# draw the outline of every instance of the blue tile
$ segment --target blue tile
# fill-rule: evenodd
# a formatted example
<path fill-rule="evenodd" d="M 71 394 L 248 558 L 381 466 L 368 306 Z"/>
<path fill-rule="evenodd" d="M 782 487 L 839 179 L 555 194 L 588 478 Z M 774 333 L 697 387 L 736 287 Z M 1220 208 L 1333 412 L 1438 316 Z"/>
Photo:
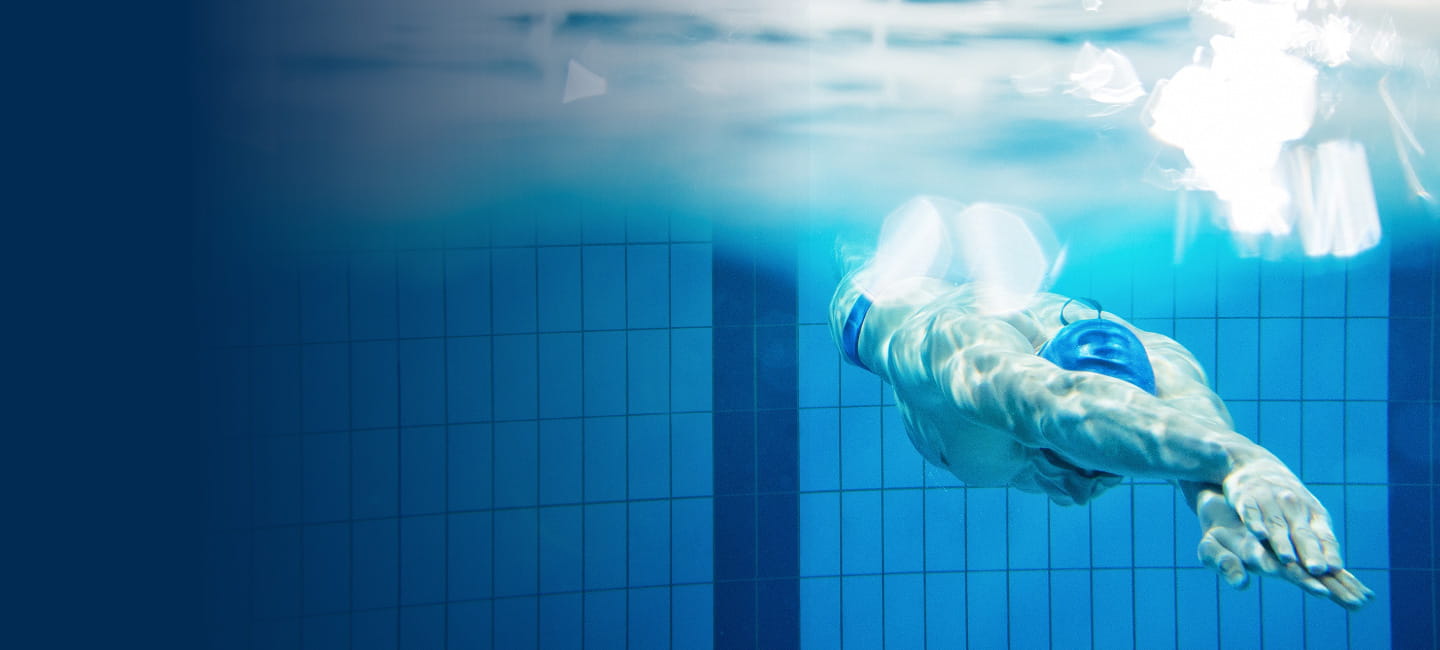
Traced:
<path fill-rule="evenodd" d="M 583 385 L 582 366 L 576 361 L 582 357 L 582 337 L 579 333 L 541 334 L 538 340 L 538 410 L 540 418 L 576 417 L 583 414 Z"/>
<path fill-rule="evenodd" d="M 533 598 L 516 598 L 498 599 L 494 601 L 494 645 L 498 648 L 523 648 L 536 647 L 538 640 L 538 599 Z"/>
<path fill-rule="evenodd" d="M 1218 343 L 1214 377 L 1218 393 L 1225 399 L 1254 399 L 1258 397 L 1259 339 L 1258 321 L 1254 319 L 1228 319 L 1218 321 L 1217 339 Z"/>
<path fill-rule="evenodd" d="M 1345 406 L 1345 420 L 1344 465 L 1346 481 L 1360 483 L 1382 483 L 1387 481 L 1388 467 L 1387 405 L 1382 402 L 1347 402 Z"/>
<path fill-rule="evenodd" d="M 446 506 L 445 499 L 446 479 L 445 475 L 446 459 L 445 451 L 446 439 L 444 427 L 421 427 L 401 430 L 400 469 L 400 501 L 401 515 L 443 512 Z"/>
<path fill-rule="evenodd" d="M 794 409 L 797 403 L 797 374 L 796 329 L 792 326 L 755 327 L 756 364 L 755 373 L 756 407 L 762 409 Z"/>
<path fill-rule="evenodd" d="M 437 339 L 403 340 L 399 342 L 399 373 L 400 415 L 401 424 L 407 426 L 444 423 L 445 414 L 445 358 L 444 341 Z"/>
<path fill-rule="evenodd" d="M 623 500 L 626 496 L 626 458 L 627 454 L 626 433 L 626 423 L 624 418 L 589 418 L 584 421 L 584 496 L 586 501 L 602 501 Z"/>
<path fill-rule="evenodd" d="M 492 636 L 494 632 L 493 604 L 490 600 L 481 602 L 456 602 L 447 605 L 447 634 L 446 639 L 448 646 L 479 650 L 486 650 L 492 647 Z"/>
<path fill-rule="evenodd" d="M 806 491 L 819 490 L 834 490 L 839 488 L 840 456 L 838 427 L 839 409 L 828 408 L 824 409 L 803 409 L 798 412 L 798 474 L 799 488 Z"/>
<path fill-rule="evenodd" d="M 445 609 L 443 605 L 420 607 L 407 607 L 400 610 L 400 623 L 399 646 L 401 650 L 425 650 L 442 647 L 445 642 Z"/>
<path fill-rule="evenodd" d="M 348 260 L 332 255 L 301 260 L 299 269 L 301 286 L 300 314 L 302 342 L 328 342 L 345 340 L 349 335 L 348 318 Z"/>
<path fill-rule="evenodd" d="M 350 336 L 354 339 L 370 339 L 395 338 L 397 330 L 397 297 L 396 262 L 394 253 L 360 253 L 351 258 L 349 303 L 350 307 Z"/>
<path fill-rule="evenodd" d="M 1305 597 L 1303 592 L 1294 586 L 1283 581 L 1270 580 L 1260 582 L 1261 610 L 1263 614 L 1261 629 L 1263 647 L 1272 648 L 1300 648 L 1304 646 L 1303 601 Z"/>
<path fill-rule="evenodd" d="M 511 420 L 534 419 L 537 415 L 539 390 L 537 363 L 538 359 L 537 338 L 532 335 L 494 336 L 494 376 L 496 380 L 492 385 L 495 420 Z"/>
<path fill-rule="evenodd" d="M 671 340 L 670 355 L 670 407 L 675 412 L 711 410 L 713 397 L 712 380 L 712 346 L 713 332 L 708 329 L 676 329 L 670 331 Z"/>
<path fill-rule="evenodd" d="M 1382 249 L 1376 249 L 1369 253 L 1349 260 L 1346 276 L 1347 285 L 1346 292 L 1347 315 L 1353 317 L 1384 317 L 1389 315 L 1390 275 L 1389 252 Z"/>
<path fill-rule="evenodd" d="M 251 288 L 252 340 L 256 345 L 278 345 L 299 343 L 301 327 L 300 314 L 301 287 L 296 261 L 292 258 L 264 260 L 256 270 Z"/>
<path fill-rule="evenodd" d="M 973 572 L 967 575 L 966 596 L 966 621 L 967 635 L 970 647 L 985 648 L 995 648 L 1008 647 L 1008 623 L 1009 619 L 1008 602 L 997 595 L 1005 593 L 1007 579 L 1006 572 Z"/>
<path fill-rule="evenodd" d="M 494 501 L 497 508 L 528 506 L 536 505 L 538 497 L 539 454 L 538 445 L 538 428 L 535 422 L 497 423 L 494 427 L 494 454 L 498 461 L 494 467 Z"/>
<path fill-rule="evenodd" d="M 1348 400 L 1385 400 L 1388 395 L 1388 322 L 1383 319 L 1347 319 L 1346 323 L 1345 380 L 1345 395 Z"/>
<path fill-rule="evenodd" d="M 1394 598 L 1391 588 L 1390 571 L 1371 571 L 1360 570 L 1353 572 L 1361 581 L 1380 595 L 1363 610 L 1349 615 L 1349 639 L 1351 647 L 1363 647 L 1377 639 L 1390 639 L 1394 647 L 1408 647 L 1398 635 L 1392 637 L 1391 622 L 1391 605 L 1401 599 Z M 1406 626 L 1409 620 L 1395 627 Z"/>
<path fill-rule="evenodd" d="M 494 590 L 496 598 L 538 593 L 539 549 L 539 522 L 537 509 L 531 508 L 520 508 L 511 510 L 497 510 L 493 513 L 494 529 L 494 547 L 495 557 L 504 559 L 494 564 Z"/>
<path fill-rule="evenodd" d="M 1299 399 L 1301 392 L 1301 321 L 1297 319 L 1268 318 L 1260 321 L 1259 397 L 1263 399 Z"/>
<path fill-rule="evenodd" d="M 222 437 L 246 436 L 250 433 L 250 417 L 252 410 L 250 349 L 218 350 L 211 359 L 210 379 L 214 382 L 213 430 Z"/>
<path fill-rule="evenodd" d="M 638 649 L 670 648 L 670 602 L 669 589 L 665 587 L 629 590 L 628 602 L 627 647 Z"/>
<path fill-rule="evenodd" d="M 1344 404 L 1340 402 L 1308 401 L 1303 403 L 1301 415 L 1303 426 L 1302 461 L 1300 467 L 1292 467 L 1305 482 L 1343 482 L 1346 462 L 1344 454 L 1345 429 Z"/>
<path fill-rule="evenodd" d="M 581 314 L 581 249 L 577 247 L 556 248 L 542 248 L 537 252 L 538 275 L 537 293 L 544 298 L 538 301 L 538 326 L 541 331 L 579 331 L 582 325 Z"/>
<path fill-rule="evenodd" d="M 883 584 L 880 576 L 852 576 L 841 579 L 843 593 L 841 617 L 842 632 L 846 647 L 879 648 L 884 643 L 882 614 L 883 610 Z"/>
<path fill-rule="evenodd" d="M 583 597 L 581 593 L 542 596 L 539 600 L 539 614 L 540 620 L 539 643 L 541 648 L 561 650 L 580 650 L 583 646 Z"/>
<path fill-rule="evenodd" d="M 927 646 L 937 648 L 956 648 L 965 647 L 967 636 L 968 602 L 966 585 L 967 577 L 965 573 L 940 573 L 927 575 L 925 585 L 924 622 Z"/>
<path fill-rule="evenodd" d="M 798 416 L 794 410 L 762 411 L 756 415 L 755 460 L 757 466 L 756 489 L 762 492 L 793 492 L 798 490 L 798 446 L 797 442 Z"/>
<path fill-rule="evenodd" d="M 910 575 L 886 575 L 883 579 L 884 618 L 883 625 L 885 647 L 898 648 L 920 648 L 925 646 L 925 631 L 922 625 L 917 624 L 915 613 L 923 612 L 925 601 L 923 576 L 916 574 Z"/>
<path fill-rule="evenodd" d="M 927 571 L 958 571 L 967 568 L 966 548 L 967 544 L 966 490 L 958 489 L 926 490 L 924 501 L 925 567 Z"/>
<path fill-rule="evenodd" d="M 916 450 L 907 433 L 899 409 L 892 406 L 882 408 L 882 474 L 884 486 L 888 488 L 902 488 L 923 487 L 926 463 Z"/>
<path fill-rule="evenodd" d="M 1008 575 L 1008 604 L 1011 611 L 1023 612 L 1023 616 L 1012 616 L 1008 628 L 1010 647 L 1023 648 L 1043 648 L 1050 647 L 1052 621 L 1050 587 L 1050 573 L 1041 571 L 1010 571 Z M 1079 640 L 1066 637 L 1065 642 L 1066 646 Z M 993 594 L 998 599 L 1001 594 Z"/>
<path fill-rule="evenodd" d="M 1308 318 L 1304 320 L 1303 335 L 1305 349 L 1328 352 L 1307 354 L 1301 359 L 1303 375 L 1303 398 L 1308 399 L 1343 399 L 1345 386 L 1344 362 L 1345 336 L 1344 321 L 1340 319 Z"/>
<path fill-rule="evenodd" d="M 535 332 L 537 328 L 537 269 L 536 250 L 527 248 L 514 249 L 496 249 L 491 253 L 493 295 L 491 313 L 493 332 L 498 334 Z"/>
<path fill-rule="evenodd" d="M 1174 522 L 1177 516 L 1174 505 L 1176 489 L 1167 484 L 1138 484 L 1133 486 L 1135 534 L 1133 538 L 1134 548 L 1134 564 L 1138 567 L 1166 567 L 1175 565 Z M 1189 516 L 1185 513 L 1178 516 Z"/>
<path fill-rule="evenodd" d="M 1167 259 L 1149 265 L 1134 276 L 1134 299 L 1132 320 L 1140 318 L 1172 318 L 1174 314 L 1175 289 L 1174 266 Z"/>
<path fill-rule="evenodd" d="M 584 414 L 588 416 L 619 415 L 626 413 L 626 334 L 622 332 L 592 332 L 584 334 L 582 362 Z"/>
<path fill-rule="evenodd" d="M 1236 590 L 1223 583 L 1218 585 L 1219 611 L 1219 643 L 1221 648 L 1260 648 L 1262 641 L 1262 632 L 1260 590 L 1255 585 L 1260 581 L 1258 576 L 1252 575 L 1250 585 L 1244 590 Z"/>
<path fill-rule="evenodd" d="M 840 405 L 845 406 L 873 406 L 881 403 L 883 386 L 879 378 L 868 371 L 848 363 L 841 363 L 839 367 L 840 383 Z"/>
<path fill-rule="evenodd" d="M 1051 635 L 1057 639 L 1063 639 L 1066 647 L 1080 649 L 1091 647 L 1091 588 L 1089 571 L 1070 570 L 1049 571 L 1050 589 L 1049 598 Z"/>
<path fill-rule="evenodd" d="M 349 346 L 342 344 L 303 345 L 302 356 L 302 419 L 304 431 L 338 431 L 348 427 L 350 413 L 349 405 L 348 366 Z"/>
<path fill-rule="evenodd" d="M 456 250 L 445 253 L 445 303 L 446 333 L 450 336 L 468 336 L 489 334 L 491 330 L 491 265 L 490 252 L 482 250 Z"/>
<path fill-rule="evenodd" d="M 394 519 L 355 521 L 352 526 L 352 606 L 356 610 L 395 606 L 398 602 L 399 582 L 399 534 L 398 521 Z"/>
<path fill-rule="evenodd" d="M 671 592 L 674 647 L 703 649 L 711 647 L 713 640 L 713 629 L 714 623 L 712 614 L 714 599 L 712 585 L 705 584 L 689 586 L 675 586 Z"/>
<path fill-rule="evenodd" d="M 798 403 L 800 407 L 838 406 L 840 359 L 831 340 L 827 325 L 800 325 L 797 329 L 798 377 Z"/>
<path fill-rule="evenodd" d="M 1259 282 L 1261 315 L 1267 318 L 1278 317 L 1301 317 L 1301 269 L 1299 264 L 1281 263 L 1261 264 L 1260 284 Z"/>
<path fill-rule="evenodd" d="M 883 494 L 883 570 L 888 573 L 901 572 L 918 572 L 924 570 L 924 513 L 922 492 L 918 490 L 886 490 Z"/>
<path fill-rule="evenodd" d="M 1273 453 L 1294 470 L 1301 467 L 1301 408 L 1299 403 L 1291 402 L 1261 402 L 1259 412 L 1259 443 Z"/>
<path fill-rule="evenodd" d="M 669 332 L 664 330 L 628 331 L 627 379 L 628 413 L 661 413 L 669 410 L 670 362 L 669 356 L 671 348 Z"/>
<path fill-rule="evenodd" d="M 1123 568 L 1133 566 L 1133 553 L 1132 500 L 1128 486 L 1121 485 L 1090 504 L 1092 530 L 1091 557 L 1094 566 Z"/>
<path fill-rule="evenodd" d="M 756 404 L 754 329 L 749 327 L 718 327 L 713 329 L 713 341 L 712 348 L 715 359 L 722 361 L 713 368 L 714 409 L 721 410 L 754 409 Z"/>
<path fill-rule="evenodd" d="M 757 518 L 755 498 L 752 494 L 736 496 L 717 496 L 714 501 L 714 572 L 717 580 L 744 580 L 756 577 L 757 535 Z"/>
<path fill-rule="evenodd" d="M 668 418 L 663 415 L 650 416 L 633 416 L 629 418 L 628 463 L 629 498 L 634 499 L 669 497 L 670 456 L 669 427 Z"/>
<path fill-rule="evenodd" d="M 492 594 L 493 568 L 493 520 L 490 512 L 448 514 L 446 546 L 447 596 L 451 601 L 489 598 Z"/>
<path fill-rule="evenodd" d="M 1385 485 L 1351 485 L 1346 487 L 1343 503 L 1324 502 L 1334 518 L 1340 511 L 1344 513 L 1344 523 L 1336 522 L 1337 527 L 1344 525 L 1340 535 L 1344 546 L 1346 565 L 1352 568 L 1386 568 L 1392 565 L 1390 553 L 1392 543 L 1390 531 L 1389 494 Z M 1410 517 L 1412 513 L 1403 513 L 1401 517 Z"/>
<path fill-rule="evenodd" d="M 392 516 L 398 513 L 399 499 L 399 461 L 398 432 L 394 430 L 376 430 L 372 431 L 355 431 L 352 435 L 352 487 L 353 491 L 352 516 L 358 518 Z"/>
<path fill-rule="evenodd" d="M 626 647 L 626 631 L 627 611 L 626 594 L 622 590 L 621 591 L 595 592 L 584 594 L 584 643 L 586 647 L 601 648 L 619 648 Z"/>
<path fill-rule="evenodd" d="M 829 306 L 838 276 L 834 251 L 834 241 L 823 237 L 813 237 L 808 241 L 801 242 L 797 256 L 796 272 L 797 314 L 798 321 L 802 323 L 825 323 L 828 319 Z"/>
<path fill-rule="evenodd" d="M 282 347 L 256 348 L 252 362 L 253 382 L 253 425 L 255 433 L 261 435 L 292 434 L 300 431 L 302 407 L 300 398 L 302 383 L 300 347 Z"/>
<path fill-rule="evenodd" d="M 881 448 L 880 407 L 842 408 L 840 416 L 841 485 L 846 489 L 881 488 Z"/>
<path fill-rule="evenodd" d="M 1135 647 L 1148 649 L 1175 648 L 1176 642 L 1175 575 L 1172 569 L 1136 569 L 1134 589 L 1135 621 L 1144 623 L 1134 626 Z"/>
<path fill-rule="evenodd" d="M 669 247 L 664 245 L 627 246 L 626 257 L 626 282 L 627 326 L 631 328 L 660 328 L 669 326 Z"/>
<path fill-rule="evenodd" d="M 301 613 L 302 575 L 302 545 L 300 528 L 258 529 L 254 534 L 252 574 L 253 586 L 253 598 L 252 611 L 255 619 L 297 616 Z"/>
<path fill-rule="evenodd" d="M 1431 357 L 1434 346 L 1432 339 L 1430 321 L 1417 319 L 1391 319 L 1390 324 L 1389 341 L 1390 345 L 1388 386 L 1390 400 L 1424 400 L 1430 397 L 1426 389 L 1430 384 Z"/>
<path fill-rule="evenodd" d="M 716 326 L 753 325 L 755 312 L 755 268 L 753 252 L 731 244 L 726 245 L 712 252 L 713 311 L 712 317 Z"/>
<path fill-rule="evenodd" d="M 1390 593 L 1394 595 L 1390 600 L 1392 612 L 1391 619 L 1393 627 L 1391 642 L 1393 648 L 1424 648 L 1428 644 L 1433 648 L 1437 631 L 1435 618 L 1432 604 L 1436 595 L 1434 591 L 1434 571 L 1395 570 L 1390 573 L 1391 581 Z"/>
<path fill-rule="evenodd" d="M 628 539 L 627 544 L 628 572 L 628 586 L 663 586 L 669 582 L 670 565 L 668 552 L 670 547 L 670 506 L 668 501 L 647 501 L 643 502 L 631 502 L 628 507 Z"/>
<path fill-rule="evenodd" d="M 625 218 L 612 207 L 591 205 L 586 207 L 581 213 L 582 219 L 582 235 L 584 243 L 617 243 L 625 241 Z"/>
<path fill-rule="evenodd" d="M 492 222 L 491 237 L 492 246 L 499 247 L 530 246 L 536 243 L 536 223 L 540 215 L 528 214 L 517 209 L 504 216 L 496 219 Z"/>
<path fill-rule="evenodd" d="M 584 586 L 585 590 L 619 588 L 625 586 L 627 565 L 625 554 L 627 528 L 625 503 L 588 505 L 584 507 Z"/>
<path fill-rule="evenodd" d="M 475 424 L 471 425 L 453 425 L 448 428 L 447 459 L 446 469 L 448 505 L 451 510 L 470 510 L 490 508 L 493 502 L 493 433 L 490 425 Z"/>
<path fill-rule="evenodd" d="M 445 370 L 446 374 L 446 404 L 448 422 L 477 422 L 490 420 L 492 415 L 492 343 L 489 337 L 453 337 L 445 340 L 446 354 Z"/>
<path fill-rule="evenodd" d="M 1177 570 L 1175 601 L 1179 648 L 1218 648 L 1218 612 L 1216 588 L 1216 575 L 1212 570 L 1201 568 L 1186 568 Z"/>
<path fill-rule="evenodd" d="M 344 523 L 330 523 L 322 526 L 305 526 L 304 536 L 304 599 L 302 610 L 306 615 L 340 613 L 350 608 L 350 527 Z"/>
<path fill-rule="evenodd" d="M 840 574 L 840 511 L 839 492 L 803 493 L 799 495 L 799 526 L 801 531 L 798 548 L 800 576 L 827 576 Z"/>
<path fill-rule="evenodd" d="M 710 414 L 677 414 L 671 416 L 672 445 L 671 450 L 671 494 L 676 497 L 709 495 L 713 493 L 713 456 L 712 423 Z"/>
<path fill-rule="evenodd" d="M 580 591 L 583 587 L 583 509 L 580 505 L 540 509 L 539 515 L 539 588 L 541 592 Z"/>
<path fill-rule="evenodd" d="M 303 519 L 307 522 L 334 521 L 348 518 L 350 510 L 350 454 L 348 433 L 305 436 L 302 443 L 303 465 Z"/>
<path fill-rule="evenodd" d="M 672 582 L 676 584 L 711 581 L 713 574 L 713 501 L 708 499 L 677 499 L 672 502 L 672 543 L 671 552 Z"/>
<path fill-rule="evenodd" d="M 1306 316 L 1337 317 L 1345 315 L 1346 281 L 1342 264 L 1336 261 L 1310 258 L 1305 260 L 1302 269 L 1304 283 L 1303 288 L 1303 311 Z"/>
<path fill-rule="evenodd" d="M 1089 568 L 1091 564 L 1091 553 L 1090 549 L 1091 529 L 1090 513 L 1086 507 L 1062 506 L 1051 503 L 1049 507 L 1050 513 L 1050 564 L 1052 568 Z M 1024 495 L 1033 498 L 1041 498 L 1036 495 Z"/>
<path fill-rule="evenodd" d="M 879 573 L 882 569 L 883 548 L 882 543 L 883 520 L 881 511 L 882 503 L 879 492 L 866 491 L 862 492 L 841 492 L 841 541 L 842 572 L 847 574 L 864 573 Z"/>
<path fill-rule="evenodd" d="M 253 631 L 252 638 L 254 650 L 298 650 L 301 646 L 301 622 L 297 619 L 283 619 L 281 620 L 264 620 L 255 622 L 252 627 Z"/>
<path fill-rule="evenodd" d="M 1133 631 L 1136 626 L 1133 616 L 1133 598 L 1134 590 L 1133 573 L 1128 570 L 1099 570 L 1092 572 L 1093 590 L 1092 614 L 1094 646 L 1098 648 L 1119 650 L 1133 647 Z"/>
<path fill-rule="evenodd" d="M 793 493 L 761 494 L 756 499 L 757 529 L 756 533 L 757 557 L 757 576 L 763 578 L 792 578 L 798 575 L 798 495 Z"/>
<path fill-rule="evenodd" d="M 399 549 L 400 569 L 400 605 L 411 605 L 437 603 L 445 600 L 445 519 L 443 515 L 400 519 Z"/>
<path fill-rule="evenodd" d="M 393 650 L 398 647 L 398 612 L 392 608 L 387 610 L 357 611 L 352 614 L 352 650 Z"/>
<path fill-rule="evenodd" d="M 698 326 L 703 327 L 712 325 L 712 257 L 710 244 L 676 244 L 671 246 L 670 303 L 670 324 L 675 327 Z"/>
<path fill-rule="evenodd" d="M 1253 259 L 1235 259 L 1219 265 L 1217 269 L 1217 284 L 1224 289 L 1217 292 L 1217 315 L 1221 317 L 1253 317 L 1259 315 L 1260 294 L 1259 290 L 1261 261 Z"/>
<path fill-rule="evenodd" d="M 1324 599 L 1314 598 L 1304 599 L 1306 650 L 1323 650 L 1328 649 L 1347 650 L 1350 646 L 1348 642 L 1348 616 L 1340 615 L 1335 611 L 1336 605 Z"/>
<path fill-rule="evenodd" d="M 582 423 L 578 420 L 553 420 L 539 422 L 539 495 L 539 504 L 577 503 L 583 500 L 583 488 L 582 479 L 583 463 L 582 454 L 583 450 Z"/>
<path fill-rule="evenodd" d="M 398 421 L 398 385 L 399 381 L 397 347 L 394 341 L 356 342 L 351 345 L 350 382 L 351 402 L 351 426 L 358 428 L 370 428 L 384 426 L 395 426 Z"/>
<path fill-rule="evenodd" d="M 800 616 L 799 627 L 800 638 L 799 648 L 838 648 L 842 646 L 840 621 L 842 620 L 840 579 L 836 578 L 808 578 L 799 580 Z"/>
<path fill-rule="evenodd" d="M 625 294 L 625 253 L 623 247 L 611 246 L 588 246 L 583 249 L 582 258 L 583 279 L 582 283 L 583 325 L 586 330 L 609 329 L 620 329 L 626 327 Z"/>
<path fill-rule="evenodd" d="M 1043 496 L 1010 491 L 1008 498 L 1008 565 L 1009 569 L 1044 569 L 1049 567 L 1049 536 L 1045 531 L 1049 530 L 1049 513 L 1048 500 Z"/>
<path fill-rule="evenodd" d="M 754 493 L 756 476 L 755 455 L 756 448 L 754 416 L 752 412 L 718 413 L 714 415 L 714 487 L 716 494 Z"/>
<path fill-rule="evenodd" d="M 709 241 L 712 237 L 713 229 L 712 216 L 697 208 L 692 207 L 684 211 L 679 211 L 671 213 L 669 226 L 670 238 L 675 241 Z"/>
<path fill-rule="evenodd" d="M 397 300 L 399 337 L 426 337 L 439 336 L 445 333 L 444 276 L 443 260 L 439 251 L 423 251 L 419 252 L 400 252 L 396 257 L 398 295 Z"/>
<path fill-rule="evenodd" d="M 444 220 L 431 217 L 421 217 L 396 220 L 390 230 L 390 243 L 401 249 L 424 248 L 437 248 L 442 246 L 444 238 Z"/>
<path fill-rule="evenodd" d="M 257 441 L 255 449 L 256 455 L 253 468 L 255 493 L 253 501 L 255 524 L 261 526 L 299 523 L 303 517 L 298 496 L 302 494 L 303 459 L 300 441 L 296 436 Z"/>
<path fill-rule="evenodd" d="M 322 616 L 303 619 L 302 624 L 303 647 L 318 650 L 327 650 L 333 648 L 350 648 L 350 615 L 346 613 L 337 615 Z"/>

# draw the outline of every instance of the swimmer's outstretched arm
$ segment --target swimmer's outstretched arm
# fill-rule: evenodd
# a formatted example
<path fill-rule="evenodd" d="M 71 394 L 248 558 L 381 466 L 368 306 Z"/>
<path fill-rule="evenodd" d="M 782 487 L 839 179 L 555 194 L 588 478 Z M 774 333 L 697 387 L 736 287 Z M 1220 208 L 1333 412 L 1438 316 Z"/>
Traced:
<path fill-rule="evenodd" d="M 1175 405 L 1190 405 L 1197 395 L 1170 395 L 1175 403 L 1150 395 L 1121 380 L 1097 374 L 1064 370 L 1036 356 L 1030 343 L 1013 327 L 997 319 L 953 312 L 936 315 L 932 322 L 920 324 L 926 340 L 921 345 L 881 346 L 887 353 L 923 355 L 917 359 L 885 359 L 889 369 L 923 368 L 928 381 L 994 428 L 1012 432 L 1023 445 L 1054 450 L 1080 466 L 1124 475 L 1219 485 L 1250 532 L 1268 541 L 1283 564 L 1298 561 L 1313 575 L 1323 575 L 1340 566 L 1338 550 L 1329 531 L 1329 519 L 1322 505 L 1274 455 L 1234 431 L 1223 418 L 1193 415 Z"/>

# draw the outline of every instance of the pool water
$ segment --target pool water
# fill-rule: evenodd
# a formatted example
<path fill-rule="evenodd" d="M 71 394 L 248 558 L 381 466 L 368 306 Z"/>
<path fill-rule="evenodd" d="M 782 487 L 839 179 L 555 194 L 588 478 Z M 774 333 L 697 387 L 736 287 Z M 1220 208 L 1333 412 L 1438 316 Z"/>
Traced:
<path fill-rule="evenodd" d="M 901 3 L 742 3 L 720 8 L 638 1 L 550 6 L 418 4 L 405 10 L 264 4 L 209 9 L 215 59 L 226 74 L 212 86 L 216 139 L 210 202 L 216 218 L 203 233 L 212 391 L 207 628 L 213 648 L 837 647 L 874 648 L 1436 648 L 1440 361 L 1435 322 L 1440 305 L 1440 214 L 1418 189 L 1440 186 L 1440 167 L 1422 152 L 1440 148 L 1433 41 L 1400 29 L 1408 59 L 1324 71 L 1316 138 L 1347 138 L 1365 147 L 1384 236 L 1354 256 L 1306 255 L 1296 241 L 1277 235 L 1258 249 L 1226 227 L 1214 197 L 1157 182 L 1186 158 L 1146 133 L 1143 99 L 1115 107 L 1080 95 L 1064 79 L 1085 42 L 1124 53 L 1147 90 L 1191 61 L 1204 29 L 1182 3 Z M 1330 509 L 1350 569 L 1379 595 L 1355 614 L 1272 579 L 1235 592 L 1195 559 L 1198 525 L 1170 484 L 1130 479 L 1086 507 L 1062 507 L 1012 489 L 968 487 L 923 461 L 909 443 L 888 386 L 840 359 L 827 325 L 837 239 L 871 236 L 887 212 L 920 193 L 1014 204 L 1043 214 L 1067 252 L 1053 291 L 1092 297 L 1138 326 L 1174 337 L 1195 353 L 1244 434 L 1277 453 Z M 1391 112 L 1374 91 L 1388 74 Z"/>

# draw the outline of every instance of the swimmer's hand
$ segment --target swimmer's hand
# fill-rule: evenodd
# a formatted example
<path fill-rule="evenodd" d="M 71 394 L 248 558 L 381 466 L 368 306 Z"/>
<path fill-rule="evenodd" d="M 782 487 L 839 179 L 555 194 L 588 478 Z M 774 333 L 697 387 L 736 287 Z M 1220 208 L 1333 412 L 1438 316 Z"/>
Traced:
<path fill-rule="evenodd" d="M 1360 609 L 1376 595 L 1349 572 L 1337 566 L 1318 576 L 1310 574 L 1294 562 L 1281 563 L 1270 546 L 1252 533 L 1226 501 L 1224 495 L 1212 489 L 1201 489 L 1196 500 L 1196 511 L 1203 534 L 1197 550 L 1198 557 L 1203 564 L 1216 570 L 1226 582 L 1237 589 L 1245 589 L 1249 583 L 1249 572 L 1285 579 L 1313 595 L 1327 598 L 1349 610 Z"/>
<path fill-rule="evenodd" d="M 1332 529 L 1330 516 L 1322 504 L 1282 462 L 1267 453 L 1241 464 L 1224 478 L 1223 489 L 1228 501 L 1250 532 L 1269 544 L 1282 564 L 1298 563 L 1313 576 L 1321 576 L 1343 567 L 1338 543 Z"/>

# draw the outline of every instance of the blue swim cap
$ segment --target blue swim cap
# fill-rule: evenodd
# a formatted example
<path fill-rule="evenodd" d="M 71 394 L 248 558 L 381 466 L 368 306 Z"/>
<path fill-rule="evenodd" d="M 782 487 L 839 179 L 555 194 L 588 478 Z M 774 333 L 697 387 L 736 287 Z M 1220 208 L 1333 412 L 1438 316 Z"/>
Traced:
<path fill-rule="evenodd" d="M 1153 368 L 1143 345 L 1132 331 L 1116 322 L 1096 318 L 1076 321 L 1064 326 L 1039 352 L 1040 356 L 1067 370 L 1094 372 L 1126 381 L 1153 395 L 1156 391 Z"/>

